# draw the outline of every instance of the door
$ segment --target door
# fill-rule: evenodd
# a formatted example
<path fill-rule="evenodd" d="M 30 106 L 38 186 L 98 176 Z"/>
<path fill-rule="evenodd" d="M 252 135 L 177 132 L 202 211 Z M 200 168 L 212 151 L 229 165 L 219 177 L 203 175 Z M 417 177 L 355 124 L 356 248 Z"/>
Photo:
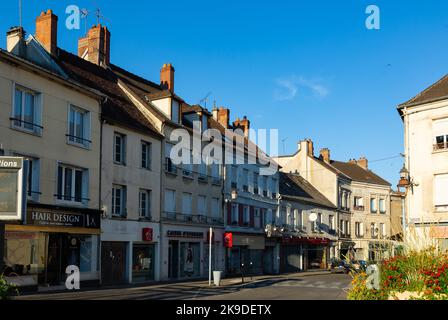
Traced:
<path fill-rule="evenodd" d="M 124 283 L 126 280 L 126 243 L 122 242 L 102 242 L 101 264 L 102 280 L 102 284 L 115 284 Z"/>
<path fill-rule="evenodd" d="M 62 253 L 63 237 L 59 234 L 53 233 L 48 234 L 48 249 L 47 262 L 46 283 L 52 285 L 56 285 L 61 283 L 62 278 L 61 269 L 62 257 Z"/>
<path fill-rule="evenodd" d="M 179 258 L 179 242 L 177 241 L 172 240 L 170 241 L 169 242 L 169 250 L 168 254 L 169 258 L 168 265 L 168 274 L 170 279 L 176 279 L 178 278 Z"/>

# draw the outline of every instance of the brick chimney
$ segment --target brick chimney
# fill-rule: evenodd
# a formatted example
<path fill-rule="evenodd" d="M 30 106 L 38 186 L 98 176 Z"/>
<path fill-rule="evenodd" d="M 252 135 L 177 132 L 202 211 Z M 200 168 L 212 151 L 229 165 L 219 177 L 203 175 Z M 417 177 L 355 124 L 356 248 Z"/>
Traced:
<path fill-rule="evenodd" d="M 313 157 L 314 157 L 314 148 L 313 141 L 310 139 L 308 139 L 306 140 L 307 144 L 307 152 L 308 156 Z"/>
<path fill-rule="evenodd" d="M 42 44 L 46 51 L 53 55 L 57 55 L 57 27 L 58 17 L 53 14 L 52 10 L 47 10 L 46 12 L 42 12 L 36 19 L 36 31 L 35 36 L 38 41 Z"/>
<path fill-rule="evenodd" d="M 222 107 L 221 106 L 218 110 L 217 115 L 217 120 L 225 129 L 229 129 L 230 110 L 226 108 Z"/>
<path fill-rule="evenodd" d="M 330 150 L 328 148 L 324 148 L 320 150 L 320 156 L 319 158 L 325 162 L 329 164 L 330 162 Z"/>
<path fill-rule="evenodd" d="M 233 125 L 235 129 L 242 129 L 246 138 L 249 136 L 250 122 L 247 118 L 245 115 L 241 121 L 238 117 L 237 120 L 233 122 Z"/>
<path fill-rule="evenodd" d="M 16 55 L 21 56 L 24 54 L 24 40 L 25 32 L 23 28 L 21 27 L 13 27 L 8 31 L 7 32 L 7 51 Z"/>
<path fill-rule="evenodd" d="M 160 84 L 162 88 L 170 91 L 174 94 L 174 76 L 175 70 L 172 64 L 164 64 L 160 71 Z"/>
<path fill-rule="evenodd" d="M 78 56 L 95 64 L 100 65 L 110 65 L 110 39 L 111 35 L 107 27 L 100 24 L 93 26 L 88 32 L 87 36 L 79 39 L 78 42 Z"/>
<path fill-rule="evenodd" d="M 368 170 L 368 161 L 366 157 L 361 157 L 357 162 L 358 166 L 362 167 L 363 169 Z"/>

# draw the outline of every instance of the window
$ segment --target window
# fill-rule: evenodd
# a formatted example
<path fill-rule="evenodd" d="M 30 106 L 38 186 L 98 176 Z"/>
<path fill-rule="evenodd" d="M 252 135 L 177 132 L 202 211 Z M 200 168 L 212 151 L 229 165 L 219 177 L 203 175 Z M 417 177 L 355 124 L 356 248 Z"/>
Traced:
<path fill-rule="evenodd" d="M 150 170 L 151 169 L 152 149 L 152 144 L 144 141 L 142 141 L 141 144 L 141 166 L 142 168 Z"/>
<path fill-rule="evenodd" d="M 122 217 L 126 217 L 126 198 L 127 196 L 126 187 L 121 185 L 113 185 L 112 192 L 112 215 L 115 216 Z"/>
<path fill-rule="evenodd" d="M 81 203 L 85 203 L 89 200 L 87 198 L 88 192 L 87 188 L 88 186 L 88 171 L 85 169 L 77 168 L 63 165 L 59 165 L 58 168 L 57 191 L 57 199 L 65 201 Z"/>
<path fill-rule="evenodd" d="M 303 227 L 303 215 L 301 211 L 297 209 L 295 209 L 294 212 L 295 218 L 294 218 L 296 226 L 301 227 Z"/>
<path fill-rule="evenodd" d="M 182 163 L 183 172 L 183 176 L 186 177 L 191 177 L 193 176 L 193 172 L 192 155 L 190 150 L 186 148 L 183 148 L 182 151 L 182 156 L 187 155 L 186 163 Z"/>
<path fill-rule="evenodd" d="M 41 94 L 29 89 L 16 85 L 14 91 L 14 102 L 12 115 L 11 119 L 13 127 L 20 130 L 39 135 L 41 135 L 42 131 L 41 120 Z"/>
<path fill-rule="evenodd" d="M 271 181 L 271 189 L 272 197 L 275 198 L 277 197 L 277 189 L 278 191 L 277 179 L 274 179 L 274 177 Z"/>
<path fill-rule="evenodd" d="M 207 166 L 202 160 L 198 167 L 199 175 L 198 177 L 200 181 L 207 181 Z"/>
<path fill-rule="evenodd" d="M 448 174 L 443 174 L 439 175 L 435 175 L 434 196 L 434 204 L 436 208 L 441 208 L 448 207 Z"/>
<path fill-rule="evenodd" d="M 448 149 L 448 119 L 443 119 L 441 120 L 437 120 L 433 122 L 433 130 L 435 139 L 434 150 L 435 151 Z"/>
<path fill-rule="evenodd" d="M 340 220 L 340 224 L 341 228 L 340 227 L 341 231 L 341 234 L 344 235 L 346 234 L 345 225 L 345 224 L 344 220 Z"/>
<path fill-rule="evenodd" d="M 182 214 L 187 215 L 191 215 L 192 213 L 192 194 L 190 193 L 183 193 L 182 196 Z"/>
<path fill-rule="evenodd" d="M 114 162 L 120 164 L 125 165 L 125 161 L 126 157 L 125 158 L 126 142 L 126 136 L 115 132 L 114 137 Z"/>
<path fill-rule="evenodd" d="M 151 191 L 142 189 L 139 193 L 139 213 L 141 218 L 151 219 Z"/>
<path fill-rule="evenodd" d="M 237 166 L 231 166 L 231 188 L 235 189 L 237 188 L 237 184 L 238 168 Z"/>
<path fill-rule="evenodd" d="M 363 237 L 364 235 L 364 227 L 362 222 L 356 222 L 355 225 L 355 236 L 359 238 Z"/>
<path fill-rule="evenodd" d="M 371 237 L 373 238 L 377 238 L 377 234 L 376 225 L 375 223 L 371 223 L 371 227 L 370 225 L 371 231 Z"/>
<path fill-rule="evenodd" d="M 344 210 L 347 206 L 347 202 L 346 204 L 347 199 L 346 194 L 344 191 L 342 194 L 341 192 L 341 206 Z"/>
<path fill-rule="evenodd" d="M 18 154 L 14 154 L 14 156 L 23 157 L 28 161 L 27 187 L 27 193 L 28 199 L 35 201 L 39 200 L 40 191 L 40 186 L 39 182 L 40 176 L 39 172 L 40 170 L 40 160 L 36 158 L 28 157 L 24 155 Z"/>
<path fill-rule="evenodd" d="M 206 216 L 206 196 L 200 196 L 202 195 L 198 196 L 198 214 L 204 216 Z"/>
<path fill-rule="evenodd" d="M 170 143 L 166 143 L 165 146 L 165 171 L 171 174 L 177 174 L 177 167 L 172 163 L 171 156 L 171 151 L 173 147 L 174 146 Z"/>
<path fill-rule="evenodd" d="M 69 108 L 68 131 L 67 137 L 68 139 L 68 143 L 74 144 L 82 146 L 86 148 L 90 147 L 90 116 L 88 111 L 82 109 L 72 105 L 71 104 Z"/>
<path fill-rule="evenodd" d="M 259 194 L 259 184 L 258 186 L 259 180 L 259 174 L 254 172 L 253 177 L 253 193 L 257 195 Z"/>
<path fill-rule="evenodd" d="M 380 213 L 385 214 L 386 212 L 386 203 L 385 199 L 380 199 L 379 201 L 379 205 Z"/>
<path fill-rule="evenodd" d="M 244 191 L 248 191 L 248 180 L 249 170 L 247 169 L 243 169 L 243 178 L 242 176 L 243 180 L 243 189 Z"/>
<path fill-rule="evenodd" d="M 173 190 L 166 189 L 165 192 L 164 199 L 164 203 L 165 213 L 171 214 L 175 214 L 176 212 L 176 192 Z"/>
<path fill-rule="evenodd" d="M 243 209 L 243 225 L 249 225 L 249 218 L 250 220 L 249 213 L 249 208 L 248 206 L 244 206 Z"/>
<path fill-rule="evenodd" d="M 262 179 L 262 184 L 263 196 L 267 197 L 268 195 L 268 180 L 267 176 L 263 176 Z"/>
<path fill-rule="evenodd" d="M 330 215 L 329 218 L 329 229 L 331 230 L 335 230 L 335 217 L 334 215 Z"/>
<path fill-rule="evenodd" d="M 221 182 L 221 180 L 220 175 L 221 177 L 220 170 L 220 165 L 216 162 L 211 164 L 211 170 L 212 182 L 215 184 L 220 184 Z"/>
<path fill-rule="evenodd" d="M 173 100 L 172 100 L 171 107 L 171 120 L 176 123 L 179 123 L 179 103 L 177 101 Z"/>
<path fill-rule="evenodd" d="M 347 236 L 350 236 L 351 232 L 350 227 L 350 225 L 349 221 L 345 221 L 345 226 L 346 224 L 345 228 Z"/>
<path fill-rule="evenodd" d="M 212 198 L 212 204 L 211 202 L 212 208 L 212 217 L 214 217 L 216 218 L 220 217 L 220 199 L 218 198 Z"/>
<path fill-rule="evenodd" d="M 231 216 L 232 224 L 234 225 L 238 224 L 239 219 L 238 204 L 232 204 L 231 207 Z"/>
<path fill-rule="evenodd" d="M 260 228 L 261 226 L 261 216 L 260 211 L 262 211 L 258 208 L 254 208 L 254 227 L 256 228 Z"/>
<path fill-rule="evenodd" d="M 287 219 L 286 224 L 288 225 L 292 225 L 290 226 L 294 225 L 294 217 L 292 213 L 291 207 L 287 207 L 286 210 Z"/>
<path fill-rule="evenodd" d="M 273 216 L 272 209 L 269 209 L 265 211 L 265 215 L 264 220 L 266 224 L 273 224 L 274 222 Z"/>
<path fill-rule="evenodd" d="M 371 198 L 370 201 L 370 205 L 371 213 L 377 213 L 377 199 L 375 198 Z"/>
<path fill-rule="evenodd" d="M 364 209 L 364 205 L 363 198 L 361 197 L 354 197 L 354 209 L 356 210 L 363 211 Z"/>
<path fill-rule="evenodd" d="M 317 221 L 313 221 L 311 222 L 312 232 L 319 232 L 319 219 L 315 220 Z M 313 214 L 313 213 L 314 212 L 310 213 Z"/>
<path fill-rule="evenodd" d="M 386 224 L 384 223 L 380 223 L 380 227 L 381 237 L 383 238 L 387 237 L 386 226 Z"/>

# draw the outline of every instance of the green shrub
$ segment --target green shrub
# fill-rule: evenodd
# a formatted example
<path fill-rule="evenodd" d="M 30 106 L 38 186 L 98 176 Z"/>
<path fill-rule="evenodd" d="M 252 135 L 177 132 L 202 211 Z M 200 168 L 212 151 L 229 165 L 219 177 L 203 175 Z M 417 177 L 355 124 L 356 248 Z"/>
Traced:
<path fill-rule="evenodd" d="M 11 295 L 15 294 L 13 293 L 17 294 L 18 292 L 14 285 L 10 285 L 5 279 L 1 273 L 0 276 L 0 300 L 7 300 L 11 298 Z"/>

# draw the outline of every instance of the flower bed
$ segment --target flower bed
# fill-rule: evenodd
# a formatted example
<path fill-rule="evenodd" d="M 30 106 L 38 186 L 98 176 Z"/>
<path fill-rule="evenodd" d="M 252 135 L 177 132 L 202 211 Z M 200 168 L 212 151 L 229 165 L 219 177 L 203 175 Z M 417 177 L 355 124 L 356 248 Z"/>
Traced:
<path fill-rule="evenodd" d="M 392 258 L 384 261 L 381 265 L 381 285 L 380 290 L 369 290 L 366 286 L 367 275 L 364 273 L 355 275 L 352 283 L 352 287 L 348 294 L 348 299 L 355 300 L 410 300 L 414 299 L 423 300 L 448 300 L 448 254 L 440 254 L 435 250 L 426 250 L 419 252 L 415 252 L 405 255 Z"/>

